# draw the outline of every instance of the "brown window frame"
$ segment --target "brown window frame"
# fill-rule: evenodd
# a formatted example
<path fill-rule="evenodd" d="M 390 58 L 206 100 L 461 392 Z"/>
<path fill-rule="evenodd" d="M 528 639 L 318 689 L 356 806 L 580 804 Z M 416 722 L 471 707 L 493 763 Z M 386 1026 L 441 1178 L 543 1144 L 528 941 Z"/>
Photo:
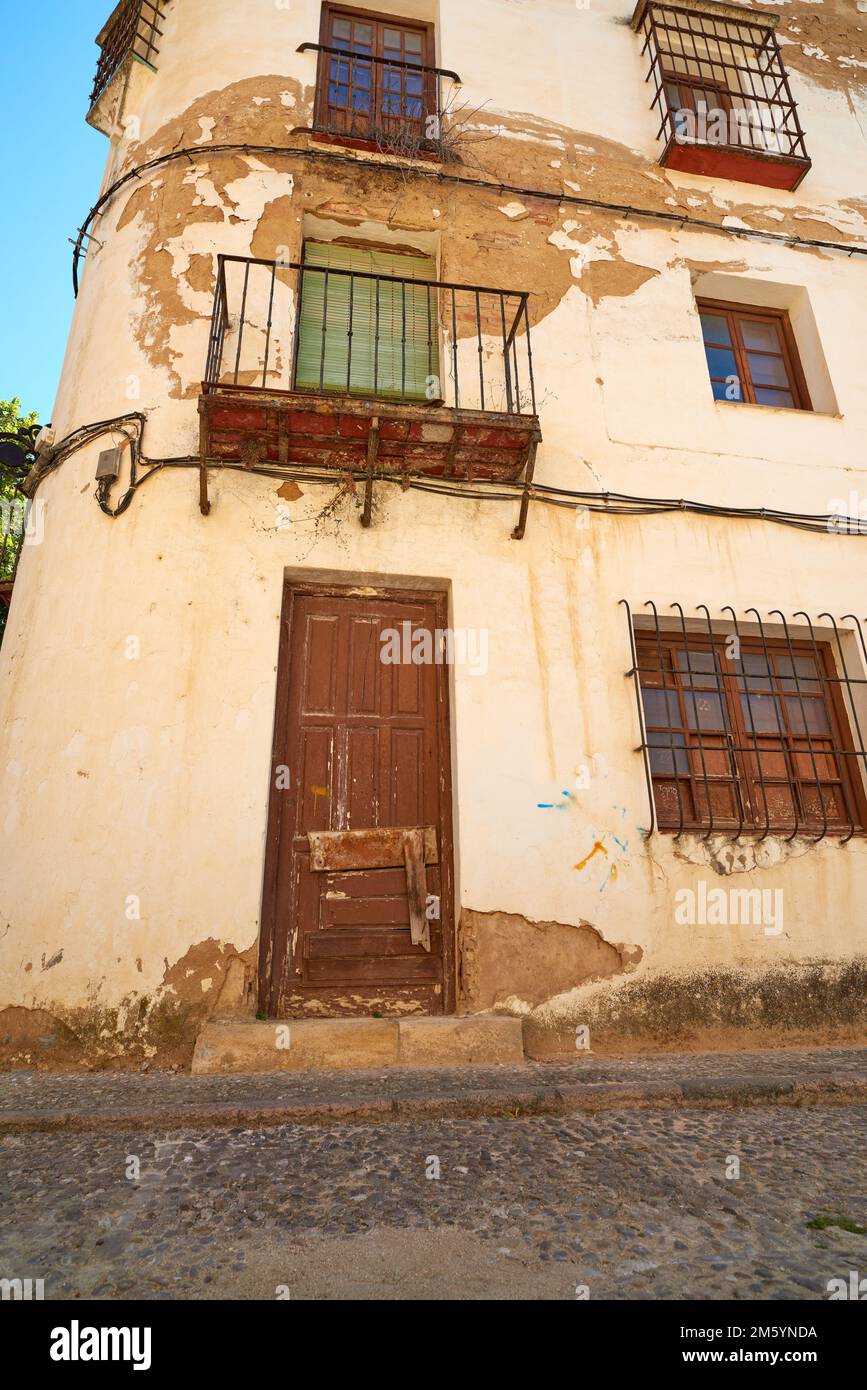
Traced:
<path fill-rule="evenodd" d="M 732 636 L 635 628 L 635 637 L 645 755 L 659 832 L 721 832 L 791 834 L 863 835 L 867 826 L 867 801 L 852 730 L 830 644 L 821 641 L 739 637 L 738 658 L 730 655 Z M 762 697 L 772 701 L 777 729 L 757 729 L 751 705 L 749 722 L 744 714 L 743 697 Z M 779 673 L 778 658 L 788 662 L 799 657 L 811 658 L 818 675 L 797 680 Z M 644 691 L 667 691 L 663 702 L 668 724 L 651 723 Z M 810 731 L 805 702 L 820 699 L 829 733 Z M 701 697 L 719 702 L 722 724 L 702 726 Z M 772 675 L 753 675 L 740 664 L 747 655 L 767 659 Z M 714 671 L 700 674 L 690 670 L 694 656 L 715 653 Z M 793 808 L 788 815 L 778 815 L 772 807 L 774 787 L 780 788 Z M 805 732 L 792 728 L 790 702 L 797 702 Z M 839 816 L 829 815 L 831 789 L 835 789 Z M 817 791 L 818 812 L 811 811 L 805 797 Z M 672 696 L 680 723 L 672 722 Z M 728 814 L 721 790 L 730 792 Z M 675 795 L 660 793 L 660 784 L 672 789 Z M 686 670 L 679 664 L 678 656 L 686 659 Z M 763 690 L 747 683 L 761 681 Z"/>
<path fill-rule="evenodd" d="M 435 23 L 394 14 L 389 14 L 325 0 L 321 8 L 319 44 L 325 48 L 332 47 L 332 22 L 334 18 L 345 18 L 351 21 L 418 32 L 422 37 L 421 67 L 433 70 L 436 58 Z M 314 129 L 336 137 L 343 136 L 354 143 L 366 143 L 364 133 L 356 133 L 351 129 L 343 132 L 330 125 L 328 95 L 333 54 L 321 52 L 314 108 Z M 429 70 L 424 72 L 421 125 L 422 137 L 425 132 L 425 112 L 439 112 L 438 101 L 435 88 L 436 74 Z M 382 66 L 378 63 L 371 63 L 373 96 L 371 117 L 381 121 L 401 118 L 387 117 L 382 110 L 382 100 L 385 93 L 380 77 Z M 374 53 L 374 57 L 383 57 L 383 53 Z M 421 144 L 433 143 L 422 139 Z"/>
<path fill-rule="evenodd" d="M 726 318 L 732 345 L 707 343 L 702 329 L 703 346 L 712 346 L 734 352 L 741 392 L 740 402 L 772 408 L 812 411 L 813 407 L 789 316 L 786 310 L 748 305 L 700 297 L 696 299 L 698 314 L 708 313 Z M 756 400 L 756 385 L 753 381 L 749 363 L 749 353 L 779 357 L 783 362 L 788 384 L 786 388 L 759 383 L 758 389 L 769 391 L 788 390 L 793 400 L 793 406 L 774 404 Z M 748 349 L 744 343 L 741 327 L 743 321 L 773 323 L 778 330 L 782 350 L 780 354 L 765 353 L 757 349 Z M 709 381 L 722 380 L 713 376 L 709 371 Z"/>

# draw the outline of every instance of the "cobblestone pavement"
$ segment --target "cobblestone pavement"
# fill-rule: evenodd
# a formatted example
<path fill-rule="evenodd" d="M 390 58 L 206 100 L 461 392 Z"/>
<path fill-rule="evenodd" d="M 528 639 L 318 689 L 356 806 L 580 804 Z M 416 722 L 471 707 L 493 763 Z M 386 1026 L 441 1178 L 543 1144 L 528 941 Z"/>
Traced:
<path fill-rule="evenodd" d="M 357 1104 L 384 1099 L 408 1100 L 486 1092 L 523 1093 L 569 1086 L 673 1084 L 687 1086 L 744 1081 L 805 1082 L 821 1076 L 867 1081 L 867 1048 L 845 1048 L 785 1049 L 747 1052 L 614 1057 L 578 1056 L 573 1060 L 515 1066 L 407 1069 L 296 1074 L 196 1076 L 158 1072 L 147 1074 L 108 1072 L 81 1074 L 18 1072 L 0 1074 L 0 1115 L 11 1113 L 116 1112 L 188 1105 L 221 1104 L 272 1106 L 321 1102 Z"/>
<path fill-rule="evenodd" d="M 45 1278 L 47 1298 L 275 1298 L 279 1288 L 294 1299 L 421 1298 L 574 1299 L 580 1284 L 596 1299 L 822 1299 L 830 1278 L 867 1275 L 867 1236 L 834 1228 L 810 1230 L 806 1222 L 825 1214 L 867 1226 L 864 1141 L 867 1105 L 803 1107 L 760 1106 L 742 1110 L 629 1110 L 555 1118 L 488 1119 L 181 1131 L 171 1134 L 115 1131 L 90 1134 L 10 1135 L 0 1140 L 0 1277 Z M 740 1162 L 740 1177 L 727 1179 L 733 1157 Z"/>

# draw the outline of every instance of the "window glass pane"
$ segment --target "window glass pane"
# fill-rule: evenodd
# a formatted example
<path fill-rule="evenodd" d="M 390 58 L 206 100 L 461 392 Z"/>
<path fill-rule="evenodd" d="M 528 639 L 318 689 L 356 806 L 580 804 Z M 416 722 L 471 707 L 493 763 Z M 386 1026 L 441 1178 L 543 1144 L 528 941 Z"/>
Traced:
<path fill-rule="evenodd" d="M 764 653 L 742 653 L 741 663 L 743 670 L 747 675 L 756 677 L 760 676 L 764 677 L 763 684 L 768 685 L 770 680 L 768 660 Z"/>
<path fill-rule="evenodd" d="M 748 357 L 751 377 L 754 384 L 759 385 L 778 386 L 788 389 L 789 383 L 788 377 L 783 359 L 779 357 L 757 355 L 749 352 Z"/>
<path fill-rule="evenodd" d="M 712 89 L 695 89 L 694 93 L 695 105 L 697 112 L 708 112 L 713 111 L 719 108 L 719 100 L 717 95 Z"/>
<path fill-rule="evenodd" d="M 366 24 L 356 24 L 354 31 L 354 38 L 357 44 L 371 46 L 373 39 L 373 30 L 371 26 Z"/>
<path fill-rule="evenodd" d="M 779 699 L 769 695 L 752 694 L 741 696 L 741 706 L 744 723 L 748 732 L 779 734 L 783 728 Z"/>
<path fill-rule="evenodd" d="M 400 31 L 387 27 L 384 31 L 384 43 L 387 48 L 399 51 L 401 50 L 401 36 Z"/>
<path fill-rule="evenodd" d="M 737 376 L 735 353 L 727 349 L 706 346 L 705 350 L 710 374 L 711 376 L 725 378 Z"/>
<path fill-rule="evenodd" d="M 725 317 L 708 313 L 700 313 L 701 321 L 705 341 L 730 346 L 731 340 L 728 323 Z"/>
<path fill-rule="evenodd" d="M 747 348 L 779 353 L 781 348 L 777 326 L 771 323 L 754 321 L 743 318 L 739 322 L 744 343 Z"/>
<path fill-rule="evenodd" d="M 650 764 L 652 773 L 684 776 L 688 775 L 688 760 L 683 736 L 676 734 L 648 733 L 648 742 L 650 753 Z"/>
<path fill-rule="evenodd" d="M 421 53 L 422 47 L 422 35 L 417 33 L 409 32 L 405 36 L 405 46 L 408 54 Z"/>
<path fill-rule="evenodd" d="M 736 403 L 742 403 L 743 399 L 738 382 L 730 383 L 723 381 L 712 381 L 711 383 L 714 399 L 732 401 Z"/>
<path fill-rule="evenodd" d="M 345 19 L 335 18 L 333 22 L 333 37 L 336 38 L 348 39 L 351 35 L 351 25 L 350 21 Z"/>
<path fill-rule="evenodd" d="M 776 390 L 769 388 L 755 387 L 756 403 L 783 408 L 794 408 L 794 400 L 790 392 Z"/>
<path fill-rule="evenodd" d="M 692 687 L 698 689 L 717 688 L 717 665 L 713 652 L 690 649 L 689 651 L 681 650 L 676 653 L 676 661 L 678 669 L 682 674 L 682 685 L 686 688 Z"/>
<path fill-rule="evenodd" d="M 787 712 L 793 734 L 799 737 L 805 737 L 808 732 L 812 736 L 830 735 L 831 731 L 826 709 L 822 700 L 806 698 L 802 700 L 795 696 L 787 699 Z"/>
<path fill-rule="evenodd" d="M 675 691 L 664 691 L 660 689 L 652 689 L 644 687 L 642 691 L 645 719 L 647 726 L 668 727 L 681 725 L 677 697 Z"/>
<path fill-rule="evenodd" d="M 718 730 L 725 729 L 726 723 L 720 698 L 717 694 L 685 692 L 684 703 L 688 727 L 692 729 L 709 730 Z"/>
<path fill-rule="evenodd" d="M 814 658 L 810 656 L 798 656 L 793 659 L 786 655 L 777 657 L 777 670 L 781 678 L 780 684 L 783 689 L 789 691 L 795 691 L 800 687 L 801 692 L 816 695 L 819 690 L 819 679 Z M 797 674 L 798 684 L 793 678 Z"/>

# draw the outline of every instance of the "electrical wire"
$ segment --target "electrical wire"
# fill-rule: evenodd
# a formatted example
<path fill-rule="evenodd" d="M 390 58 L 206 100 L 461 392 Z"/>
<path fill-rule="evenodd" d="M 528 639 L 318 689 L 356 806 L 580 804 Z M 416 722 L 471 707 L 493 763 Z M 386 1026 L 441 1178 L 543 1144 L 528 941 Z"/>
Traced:
<path fill-rule="evenodd" d="M 867 536 L 867 521 L 840 514 L 808 514 L 765 508 L 736 507 L 681 498 L 656 498 L 599 490 L 574 490 L 533 482 L 474 479 L 464 483 L 424 474 L 376 472 L 375 483 L 471 501 L 514 502 L 523 499 L 577 511 L 589 511 L 600 515 L 635 516 L 663 515 L 678 512 L 741 520 L 758 520 L 820 534 Z M 363 468 L 338 471 L 286 465 L 253 465 L 192 455 L 152 458 L 142 451 L 147 416 L 140 412 L 131 413 L 78 428 L 35 464 L 25 484 L 28 497 L 33 495 L 43 478 L 81 448 L 108 433 L 121 432 L 130 443 L 130 477 L 128 487 L 115 507 L 109 503 L 114 479 L 99 479 L 96 496 L 99 507 L 108 516 L 115 519 L 128 509 L 139 487 L 156 473 L 176 468 L 205 468 L 214 472 L 225 471 L 331 487 L 350 476 L 355 484 L 367 482 L 368 474 Z M 135 426 L 131 434 L 125 426 Z"/>
<path fill-rule="evenodd" d="M 126 184 L 157 168 L 180 159 L 211 158 L 215 155 L 245 153 L 253 155 L 286 156 L 354 166 L 356 170 L 374 168 L 412 174 L 438 183 L 467 187 L 504 195 L 513 195 L 611 213 L 627 218 L 632 217 L 643 218 L 711 232 L 791 246 L 838 251 L 849 255 L 867 255 L 867 245 L 856 242 L 845 243 L 738 226 L 733 227 L 689 215 L 615 203 L 566 192 L 530 188 L 423 168 L 411 163 L 373 159 L 359 160 L 352 156 L 330 151 L 291 146 L 260 145 L 248 143 L 223 144 L 188 147 L 158 156 L 130 170 L 106 190 L 87 215 L 74 242 L 72 273 L 74 295 L 79 293 L 79 265 L 85 239 L 89 238 L 89 229 L 102 210 Z M 295 129 L 307 133 L 306 127 Z"/>

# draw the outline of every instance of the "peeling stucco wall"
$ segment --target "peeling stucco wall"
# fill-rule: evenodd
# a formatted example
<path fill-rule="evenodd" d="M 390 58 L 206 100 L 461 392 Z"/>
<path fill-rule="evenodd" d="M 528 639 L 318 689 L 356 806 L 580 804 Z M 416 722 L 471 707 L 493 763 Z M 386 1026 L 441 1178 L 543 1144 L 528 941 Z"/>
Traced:
<path fill-rule="evenodd" d="M 478 913 L 465 908 L 461 915 L 459 938 L 462 999 L 466 1008 L 474 1012 L 493 1010 L 527 1015 L 532 1009 L 578 984 L 606 978 L 634 969 L 642 958 L 641 948 L 609 944 L 588 922 L 569 925 L 553 922 L 532 922 L 519 915 L 504 913 Z"/>
<path fill-rule="evenodd" d="M 117 522 L 102 516 L 92 499 L 98 443 L 81 450 L 42 483 L 45 541 L 25 549 L 0 661 L 0 786 L 5 854 L 0 887 L 0 1000 L 14 1057 L 38 1058 L 45 1027 L 92 1040 L 95 1061 L 184 1055 L 200 1018 L 219 1007 L 228 961 L 243 957 L 245 1008 L 259 922 L 282 581 L 287 566 L 445 577 L 455 626 L 490 631 L 488 676 L 454 670 L 455 799 L 461 903 L 462 1009 L 508 1008 L 531 1017 L 579 989 L 612 1002 L 648 999 L 669 980 L 797 980 L 806 965 L 835 980 L 865 948 L 866 842 L 731 845 L 645 834 L 648 814 L 622 599 L 774 609 L 857 613 L 865 542 L 707 516 L 585 517 L 534 505 L 525 541 L 511 542 L 514 506 L 379 490 L 375 526 L 362 533 L 351 508 L 324 532 L 315 521 L 333 490 L 232 474 L 212 474 L 212 515 L 201 518 L 193 473 L 169 469 L 150 480 Z M 627 6 L 608 0 L 581 11 L 571 0 L 387 3 L 386 10 L 437 19 L 439 62 L 459 69 L 474 130 L 443 173 L 475 182 L 469 187 L 363 153 L 314 144 L 309 132 L 316 59 L 295 49 L 318 38 L 318 5 L 262 6 L 255 23 L 230 0 L 170 0 L 157 74 L 133 65 L 117 118 L 133 122 L 113 138 L 106 182 L 173 150 L 191 153 L 127 183 L 97 218 L 53 418 L 58 434 L 135 409 L 147 413 L 147 452 L 155 458 L 193 453 L 218 253 L 297 259 L 306 225 L 435 247 L 442 279 L 528 290 L 543 433 L 536 478 L 552 485 L 825 514 L 831 498 L 867 494 L 865 360 L 867 259 L 732 235 L 740 228 L 863 244 L 867 239 L 865 16 L 844 0 L 781 4 L 780 32 L 814 167 L 793 195 L 660 169 L 644 65 Z M 693 296 L 701 275 L 793 288 L 806 293 L 837 405 L 808 416 L 712 401 Z M 784 893 L 785 925 L 778 937 L 753 927 L 676 923 L 677 890 L 727 880 Z M 575 205 L 571 196 L 707 220 L 717 231 Z M 218 145 L 279 145 L 281 153 L 219 151 Z M 716 985 L 699 991 L 712 1027 Z"/>

